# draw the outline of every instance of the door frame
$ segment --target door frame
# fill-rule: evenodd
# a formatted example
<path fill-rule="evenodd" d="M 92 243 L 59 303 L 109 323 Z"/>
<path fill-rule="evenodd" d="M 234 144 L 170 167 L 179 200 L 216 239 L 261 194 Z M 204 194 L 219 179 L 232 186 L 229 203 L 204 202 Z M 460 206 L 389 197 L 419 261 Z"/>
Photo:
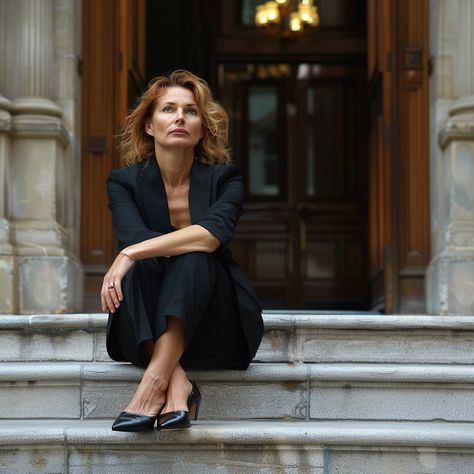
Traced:
<path fill-rule="evenodd" d="M 345 37 L 321 37 L 315 46 L 305 39 L 300 47 L 295 43 L 283 45 L 273 38 L 267 42 L 257 41 L 255 33 L 227 29 L 220 39 L 218 23 L 229 25 L 230 20 L 217 0 L 204 0 L 202 4 L 216 12 L 216 25 L 213 31 L 216 48 L 210 55 L 211 68 L 217 78 L 217 64 L 222 60 L 248 60 L 260 55 L 261 59 L 282 61 L 282 49 L 302 61 L 324 56 L 324 48 L 330 44 L 333 52 L 354 57 L 367 52 L 369 90 L 381 79 L 384 99 L 383 120 L 379 133 L 379 152 L 383 166 L 377 200 L 387 212 L 383 222 L 375 226 L 382 237 L 370 247 L 370 252 L 377 256 L 379 267 L 383 269 L 383 278 L 373 279 L 374 294 L 383 296 L 373 299 L 375 308 L 384 307 L 386 312 L 402 312 L 424 305 L 424 273 L 430 258 L 428 126 L 429 118 L 428 84 L 429 58 L 428 38 L 429 0 L 368 0 L 368 42 L 358 38 L 350 45 Z M 120 164 L 115 138 L 126 107 L 124 98 L 128 96 L 128 66 L 133 55 L 128 54 L 132 45 L 123 35 L 131 34 L 124 7 L 131 0 L 83 0 L 83 55 L 82 59 L 83 103 L 82 113 L 81 254 L 86 271 L 92 270 L 98 276 L 106 268 L 115 251 L 103 250 L 114 240 L 105 191 L 105 179 L 109 171 Z M 96 290 L 97 280 L 90 288 L 86 280 L 86 292 Z M 102 186 L 91 184 L 94 177 Z M 99 216 L 96 212 L 97 208 L 104 210 Z M 249 43 L 254 49 L 250 54 Z M 390 25 L 389 29 L 379 27 Z"/>

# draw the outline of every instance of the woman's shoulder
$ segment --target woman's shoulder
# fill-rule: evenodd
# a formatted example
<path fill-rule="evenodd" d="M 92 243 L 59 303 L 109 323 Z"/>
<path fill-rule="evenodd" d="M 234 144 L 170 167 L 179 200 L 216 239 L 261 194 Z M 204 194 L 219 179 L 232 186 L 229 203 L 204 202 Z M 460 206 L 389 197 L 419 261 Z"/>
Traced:
<path fill-rule="evenodd" d="M 199 167 L 204 171 L 216 177 L 220 177 L 222 176 L 227 177 L 231 176 L 240 175 L 240 170 L 239 166 L 234 163 L 212 164 L 208 164 L 201 162 L 197 162 Z"/>
<path fill-rule="evenodd" d="M 139 162 L 122 167 L 113 169 L 109 174 L 109 179 L 113 179 L 121 181 L 124 180 L 128 181 L 136 177 L 140 171 L 146 164 L 143 162 Z"/>

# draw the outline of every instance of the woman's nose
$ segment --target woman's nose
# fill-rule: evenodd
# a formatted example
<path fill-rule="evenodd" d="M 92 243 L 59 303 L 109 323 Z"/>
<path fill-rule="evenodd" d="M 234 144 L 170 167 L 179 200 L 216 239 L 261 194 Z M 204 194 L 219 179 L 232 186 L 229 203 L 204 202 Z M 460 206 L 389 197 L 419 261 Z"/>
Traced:
<path fill-rule="evenodd" d="M 178 108 L 176 112 L 176 121 L 184 120 L 184 113 L 183 109 L 179 108 Z"/>

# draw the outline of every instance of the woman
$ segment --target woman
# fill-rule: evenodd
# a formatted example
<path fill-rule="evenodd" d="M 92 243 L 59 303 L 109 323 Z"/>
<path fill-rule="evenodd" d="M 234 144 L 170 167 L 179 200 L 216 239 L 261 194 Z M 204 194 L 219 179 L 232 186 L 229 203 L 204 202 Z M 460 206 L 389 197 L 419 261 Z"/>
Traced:
<path fill-rule="evenodd" d="M 246 369 L 257 351 L 263 332 L 261 310 L 249 281 L 232 258 L 227 246 L 234 236 L 237 221 L 242 212 L 242 180 L 238 168 L 232 164 L 226 149 L 228 121 L 225 111 L 215 102 L 205 81 L 186 71 L 181 70 L 153 79 L 136 108 L 127 118 L 121 144 L 127 167 L 114 170 L 109 177 L 107 186 L 114 229 L 120 251 L 104 278 L 101 293 L 102 308 L 110 312 L 107 330 L 107 350 L 112 359 L 146 367 L 143 377 L 130 403 L 114 422 L 112 429 L 122 431 L 143 431 L 153 429 L 156 420 L 158 430 L 189 427 L 190 409 L 197 415 L 201 396 L 195 384 L 188 381 L 184 369 Z"/>

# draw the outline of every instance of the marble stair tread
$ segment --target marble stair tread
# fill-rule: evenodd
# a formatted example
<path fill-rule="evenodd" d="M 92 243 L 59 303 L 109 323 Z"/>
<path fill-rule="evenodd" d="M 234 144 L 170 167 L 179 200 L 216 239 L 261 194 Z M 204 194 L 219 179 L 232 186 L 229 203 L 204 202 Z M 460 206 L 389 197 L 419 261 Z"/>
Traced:
<path fill-rule="evenodd" d="M 0 447 L 26 444 L 30 445 L 59 443 L 68 445 L 83 444 L 91 445 L 98 444 L 157 447 L 161 445 L 180 443 L 195 444 L 233 443 L 238 444 L 293 444 L 362 445 L 448 447 L 465 447 L 474 448 L 474 423 L 452 423 L 439 421 L 425 422 L 388 421 L 320 421 L 304 422 L 291 420 L 285 421 L 261 420 L 218 421 L 200 420 L 194 421 L 190 429 L 164 432 L 155 431 L 143 433 L 112 432 L 111 427 L 112 419 L 102 420 L 29 420 L 4 420 L 0 426 Z"/>
<path fill-rule="evenodd" d="M 471 474 L 474 463 L 474 425 L 466 423 L 423 422 L 325 421 L 308 422 L 292 421 L 197 421 L 190 429 L 167 432 L 131 433 L 112 432 L 110 420 L 57 421 L 39 420 L 5 421 L 0 424 L 0 473 L 56 473 L 81 474 L 87 472 L 104 474 L 165 472 L 169 474 L 194 474 L 198 473 L 229 474 L 289 474 L 362 473 L 366 474 L 395 473 L 444 473 Z"/>
<path fill-rule="evenodd" d="M 326 314 L 287 312 L 264 312 L 265 334 L 254 362 L 309 362 L 332 363 L 339 362 L 461 364 L 474 364 L 474 316 L 437 316 Z M 110 361 L 105 349 L 105 331 L 107 314 L 91 314 L 41 315 L 0 315 L 0 361 Z"/>
<path fill-rule="evenodd" d="M 203 382 L 216 382 L 229 383 L 297 381 L 332 382 L 397 382 L 451 384 L 461 383 L 474 384 L 474 366 L 453 364 L 406 364 L 332 363 L 302 363 L 252 363 L 247 370 L 188 370 L 189 378 Z M 26 362 L 0 362 L 0 383 L 16 382 L 57 381 L 77 379 L 82 380 L 86 379 L 111 382 L 135 382 L 140 380 L 144 370 L 128 363 L 114 362 Z"/>
<path fill-rule="evenodd" d="M 462 316 L 401 315 L 393 315 L 357 313 L 328 313 L 305 311 L 272 311 L 268 310 L 263 312 L 263 316 L 266 328 L 286 327 L 305 327 L 367 329 L 396 329 L 400 328 L 413 329 L 445 329 L 474 331 L 474 316 L 470 315 Z M 43 329 L 47 328 L 66 329 L 92 329 L 97 328 L 104 329 L 107 323 L 108 315 L 104 313 L 72 313 L 68 314 L 7 315 L 0 315 L 0 331 L 4 329 Z"/>
<path fill-rule="evenodd" d="M 346 364 L 304 364 L 269 363 L 251 365 L 247 371 L 218 370 L 214 371 L 189 371 L 189 377 L 197 381 L 203 396 L 201 418 L 213 420 L 280 419 L 319 420 L 323 419 L 386 420 L 408 420 L 419 421 L 438 420 L 474 422 L 474 405 L 470 402 L 474 396 L 474 365 Z M 86 363 L 10 362 L 0 364 L 0 419 L 29 418 L 97 419 L 115 417 L 131 398 L 143 371 L 129 364 L 113 363 Z"/>

